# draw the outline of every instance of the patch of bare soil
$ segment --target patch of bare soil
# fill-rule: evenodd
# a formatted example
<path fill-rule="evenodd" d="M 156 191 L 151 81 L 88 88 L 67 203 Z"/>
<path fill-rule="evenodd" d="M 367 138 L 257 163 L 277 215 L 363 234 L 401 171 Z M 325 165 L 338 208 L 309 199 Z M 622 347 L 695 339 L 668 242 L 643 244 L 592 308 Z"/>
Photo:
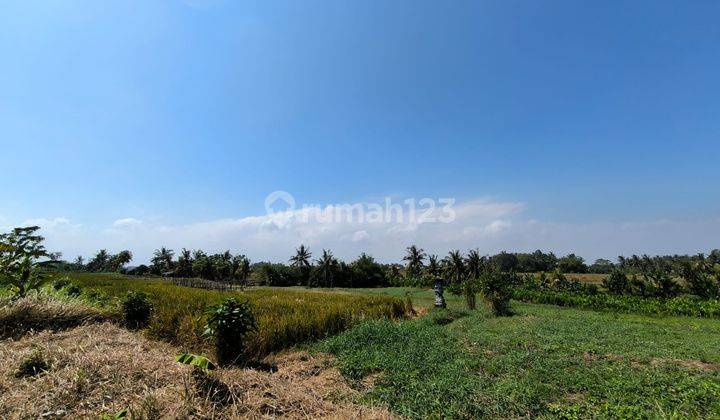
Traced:
<path fill-rule="evenodd" d="M 654 366 L 671 364 L 679 366 L 684 368 L 702 371 L 705 372 L 712 372 L 718 370 L 719 368 L 717 364 L 703 362 L 699 360 L 689 359 L 656 358 L 653 358 L 649 363 Z"/>
<path fill-rule="evenodd" d="M 712 372 L 717 370 L 720 368 L 717 364 L 704 362 L 699 360 L 689 359 L 659 358 L 652 358 L 649 362 L 649 365 L 654 366 L 662 366 L 670 364 L 689 369 L 697 370 L 705 372 Z M 607 360 L 615 362 L 629 361 L 632 367 L 639 368 L 647 365 L 647 363 L 638 358 L 629 358 L 621 355 L 607 354 L 601 355 L 592 353 L 584 352 L 583 357 L 586 362 L 602 360 Z"/>
<path fill-rule="evenodd" d="M 276 356 L 266 361 L 277 369 L 219 369 L 212 373 L 212 389 L 222 389 L 222 400 L 203 391 L 191 373 L 191 368 L 173 361 L 179 349 L 170 345 L 150 340 L 109 323 L 82 326 L 71 330 L 54 333 L 49 331 L 28 335 L 21 339 L 0 341 L 0 359 L 6 361 L 0 365 L 0 418 L 95 418 L 104 413 L 114 413 L 128 407 L 132 418 L 362 418 L 385 419 L 394 417 L 383 408 L 360 406 L 351 401 L 358 391 L 352 389 L 333 365 L 330 356 L 317 356 L 299 352 Z M 49 370 L 35 376 L 16 377 L 17 367 L 34 353 L 40 353 L 50 364 Z"/>

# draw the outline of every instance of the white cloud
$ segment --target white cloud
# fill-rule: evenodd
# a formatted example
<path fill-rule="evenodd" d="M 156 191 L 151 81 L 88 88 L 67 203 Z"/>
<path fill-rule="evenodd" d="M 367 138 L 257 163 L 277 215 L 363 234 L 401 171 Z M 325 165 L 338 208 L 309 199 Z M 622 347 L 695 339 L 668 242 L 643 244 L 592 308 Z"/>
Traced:
<path fill-rule="evenodd" d="M 429 252 L 442 255 L 453 249 L 465 250 L 478 247 L 483 253 L 495 253 L 502 250 L 519 251 L 547 250 L 562 254 L 574 252 L 590 259 L 637 253 L 661 254 L 706 252 L 718 246 L 716 238 L 720 236 L 720 219 L 685 221 L 666 220 L 622 223 L 561 223 L 535 220 L 524 216 L 526 207 L 523 203 L 503 202 L 484 199 L 455 204 L 456 219 L 450 223 L 421 223 L 345 220 L 325 223 L 306 217 L 305 210 L 267 215 L 212 220 L 180 225 L 126 218 L 114 221 L 109 228 L 83 227 L 63 218 L 27 220 L 25 224 L 37 224 L 43 227 L 42 233 L 48 240 L 47 249 L 61 251 L 70 259 L 79 254 L 87 257 L 103 247 L 113 252 L 129 248 L 136 257 L 134 263 L 146 262 L 156 247 L 165 246 L 178 250 L 183 247 L 218 252 L 228 249 L 235 253 L 243 253 L 255 260 L 287 261 L 294 248 L 303 242 L 316 253 L 324 248 L 330 249 L 339 257 L 349 260 L 365 251 L 382 261 L 399 261 L 408 245 L 415 244 Z"/>
<path fill-rule="evenodd" d="M 118 227 L 131 227 L 139 225 L 142 223 L 140 220 L 133 218 L 123 218 L 117 220 L 113 222 L 113 226 Z"/>
<path fill-rule="evenodd" d="M 39 226 L 44 229 L 52 229 L 65 226 L 70 226 L 70 222 L 67 218 L 63 217 L 57 217 L 53 219 L 38 218 L 25 220 L 20 224 L 23 226 Z"/>

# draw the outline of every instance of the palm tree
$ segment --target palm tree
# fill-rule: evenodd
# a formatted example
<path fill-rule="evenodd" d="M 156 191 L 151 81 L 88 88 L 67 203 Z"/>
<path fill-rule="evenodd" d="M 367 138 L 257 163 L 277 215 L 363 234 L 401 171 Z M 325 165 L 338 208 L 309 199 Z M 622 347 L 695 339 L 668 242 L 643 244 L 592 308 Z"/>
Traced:
<path fill-rule="evenodd" d="M 483 270 L 484 266 L 484 262 L 485 258 L 480 256 L 478 249 L 474 249 L 469 251 L 466 260 L 466 264 L 468 275 L 473 279 L 479 278 Z"/>
<path fill-rule="evenodd" d="M 453 279 L 453 284 L 460 286 L 465 296 L 467 305 L 470 310 L 475 309 L 476 302 L 475 299 L 475 292 L 472 281 L 466 277 L 467 269 L 462 255 L 457 249 L 449 253 L 445 260 L 448 273 Z"/>
<path fill-rule="evenodd" d="M 296 267 L 310 267 L 310 258 L 312 255 L 307 247 L 305 247 L 302 243 L 299 248 L 296 249 L 296 255 L 290 258 L 291 266 Z"/>
<path fill-rule="evenodd" d="M 309 285 L 310 259 L 312 255 L 308 248 L 301 244 L 299 248 L 296 249 L 296 254 L 290 258 L 291 266 L 299 268 L 302 274 L 302 280 Z"/>
<path fill-rule="evenodd" d="M 103 270 L 107 264 L 110 257 L 109 253 L 104 249 L 102 249 L 88 262 L 87 267 L 88 271 L 94 272 L 98 272 Z"/>
<path fill-rule="evenodd" d="M 241 280 L 245 280 L 249 277 L 250 273 L 250 260 L 246 256 L 242 255 L 238 257 L 237 267 L 235 273 L 236 278 Z"/>
<path fill-rule="evenodd" d="M 428 263 L 425 269 L 427 273 L 431 278 L 435 279 L 439 277 L 441 273 L 441 269 L 439 260 L 437 255 L 430 255 L 428 258 Z"/>
<path fill-rule="evenodd" d="M 334 258 L 332 253 L 328 250 L 323 250 L 322 257 L 316 261 L 317 265 L 316 269 L 315 276 L 322 278 L 322 285 L 330 287 L 334 287 L 333 286 L 334 275 L 337 269 L 338 261 Z"/>
<path fill-rule="evenodd" d="M 175 275 L 181 277 L 192 277 L 192 258 L 191 251 L 187 249 L 183 248 L 178 258 L 177 265 L 175 271 Z"/>
<path fill-rule="evenodd" d="M 449 253 L 445 260 L 446 269 L 449 275 L 453 280 L 456 285 L 461 283 L 466 271 L 465 263 L 462 255 L 459 250 L 454 250 Z"/>
<path fill-rule="evenodd" d="M 155 250 L 153 257 L 151 261 L 155 269 L 161 273 L 169 272 L 172 269 L 174 252 L 170 249 L 164 248 L 166 247 L 162 247 L 158 250 Z"/>
<path fill-rule="evenodd" d="M 407 268 L 406 275 L 409 277 L 417 277 L 420 273 L 423 266 L 423 262 L 426 257 L 426 255 L 423 249 L 419 249 L 414 245 L 410 245 L 412 246 L 406 248 L 406 256 L 402 259 L 407 262 Z"/>

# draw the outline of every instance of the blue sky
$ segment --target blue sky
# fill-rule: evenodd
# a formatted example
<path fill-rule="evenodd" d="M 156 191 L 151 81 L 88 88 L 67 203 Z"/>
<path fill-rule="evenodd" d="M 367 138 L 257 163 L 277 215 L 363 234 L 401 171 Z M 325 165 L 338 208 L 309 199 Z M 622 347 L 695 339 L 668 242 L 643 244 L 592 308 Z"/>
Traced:
<path fill-rule="evenodd" d="M 5 1 L 0 6 L 0 162 L 5 174 L 0 180 L 0 227 L 34 222 L 43 225 L 50 244 L 70 257 L 104 247 L 133 249 L 140 261 L 159 245 L 232 249 L 259 259 L 281 259 L 301 242 L 335 249 L 347 258 L 366 249 L 387 260 L 398 258 L 404 246 L 414 241 L 434 252 L 478 246 L 485 251 L 547 249 L 561 253 L 576 251 L 589 258 L 635 252 L 695 252 L 720 246 L 720 167 L 717 163 L 720 129 L 720 3 L 712 1 L 682 2 L 464 1 L 256 1 L 189 0 L 185 1 Z M 485 210 L 451 228 L 423 230 L 343 226 L 329 232 L 294 226 L 260 238 L 249 221 L 264 214 L 264 198 L 274 190 L 290 191 L 298 202 L 320 204 L 374 202 L 386 197 L 455 197 L 458 204 Z M 342 240 L 365 230 L 362 241 Z"/>

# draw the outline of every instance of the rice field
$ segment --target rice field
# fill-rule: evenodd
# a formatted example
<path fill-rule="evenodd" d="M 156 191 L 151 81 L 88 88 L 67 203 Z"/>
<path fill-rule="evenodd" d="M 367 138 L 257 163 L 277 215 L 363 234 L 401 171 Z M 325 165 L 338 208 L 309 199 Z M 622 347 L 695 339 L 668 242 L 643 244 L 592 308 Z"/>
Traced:
<path fill-rule="evenodd" d="M 313 291 L 302 289 L 252 288 L 242 291 L 217 291 L 178 286 L 165 279 L 149 278 L 131 278 L 117 275 L 78 273 L 69 276 L 74 283 L 83 287 L 83 296 L 96 300 L 96 304 L 112 306 L 129 291 L 142 291 L 149 295 L 154 307 L 154 312 L 147 330 L 150 337 L 169 342 L 189 351 L 209 352 L 210 348 L 202 334 L 205 323 L 204 313 L 206 308 L 232 296 L 249 301 L 260 328 L 248 336 L 247 350 L 248 356 L 261 357 L 276 351 L 304 342 L 321 339 L 342 331 L 363 320 L 382 318 L 396 319 L 404 316 L 405 311 L 404 300 L 394 297 Z"/>

